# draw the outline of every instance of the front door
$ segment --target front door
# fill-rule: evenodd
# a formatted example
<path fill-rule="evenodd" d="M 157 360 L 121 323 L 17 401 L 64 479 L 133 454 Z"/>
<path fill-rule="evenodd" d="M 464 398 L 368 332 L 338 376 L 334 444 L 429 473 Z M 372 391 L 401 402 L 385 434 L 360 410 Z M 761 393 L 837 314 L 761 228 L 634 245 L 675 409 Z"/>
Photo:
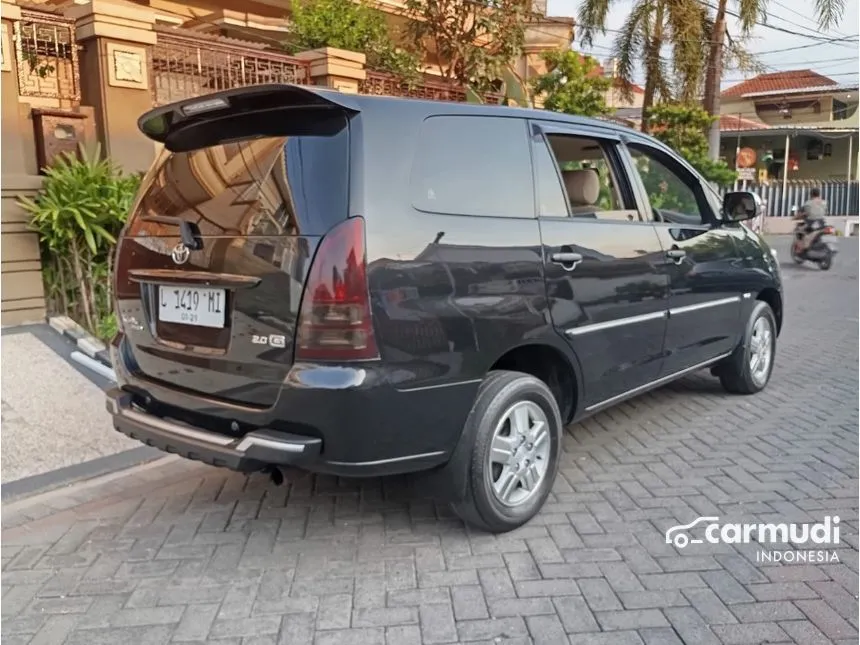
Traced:
<path fill-rule="evenodd" d="M 537 188 L 539 218 L 545 266 L 545 280 L 553 325 L 571 346 L 579 362 L 584 382 L 580 386 L 580 409 L 591 410 L 659 378 L 668 301 L 668 277 L 660 266 L 664 254 L 654 226 L 637 207 L 634 193 L 619 156 L 618 141 L 610 130 L 533 122 L 531 136 Z"/>
<path fill-rule="evenodd" d="M 667 257 L 663 267 L 670 284 L 669 309 L 662 376 L 668 376 L 709 362 L 732 351 L 739 337 L 745 270 L 734 238 L 740 232 L 737 225 L 721 221 L 718 207 L 700 178 L 665 151 L 645 141 L 637 139 L 628 143 L 629 159 L 639 182 L 639 193 L 645 203 L 644 208 L 650 208 L 655 228 Z"/>

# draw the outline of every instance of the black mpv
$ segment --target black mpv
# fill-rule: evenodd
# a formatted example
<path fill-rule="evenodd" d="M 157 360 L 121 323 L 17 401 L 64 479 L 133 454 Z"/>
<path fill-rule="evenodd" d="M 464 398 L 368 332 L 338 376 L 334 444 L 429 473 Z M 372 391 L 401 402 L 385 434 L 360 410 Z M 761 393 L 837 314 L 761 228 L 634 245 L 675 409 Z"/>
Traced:
<path fill-rule="evenodd" d="M 315 87 L 262 85 L 216 93 L 154 109 L 140 118 L 139 129 L 164 148 L 149 172 L 119 243 L 115 263 L 115 304 L 121 330 L 110 346 L 118 382 L 107 397 L 116 430 L 166 452 L 245 472 L 295 468 L 345 477 L 413 473 L 429 495 L 450 503 L 465 522 L 493 532 L 507 532 L 537 514 L 557 477 L 564 425 L 706 366 L 729 392 L 748 394 L 764 389 L 770 377 L 783 315 L 783 293 L 778 264 L 766 242 L 740 222 L 760 215 L 758 196 L 738 191 L 721 198 L 683 159 L 653 138 L 612 123 L 537 110 L 353 95 Z"/>

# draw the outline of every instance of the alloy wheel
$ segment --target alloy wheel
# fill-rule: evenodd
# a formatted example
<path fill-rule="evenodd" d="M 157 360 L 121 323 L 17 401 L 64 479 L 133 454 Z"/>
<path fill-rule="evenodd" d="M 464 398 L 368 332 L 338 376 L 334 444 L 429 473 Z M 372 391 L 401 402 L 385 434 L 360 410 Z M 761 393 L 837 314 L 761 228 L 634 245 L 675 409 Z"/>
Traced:
<path fill-rule="evenodd" d="M 755 322 L 751 339 L 749 364 L 751 376 L 758 386 L 762 386 L 767 380 L 773 357 L 773 330 L 769 320 L 762 315 Z"/>
<path fill-rule="evenodd" d="M 502 416 L 494 431 L 490 446 L 487 472 L 490 478 L 493 494 L 500 503 L 510 507 L 519 506 L 532 497 L 540 488 L 549 467 L 551 446 L 549 421 L 541 407 L 530 401 L 521 401 L 508 408 Z"/>

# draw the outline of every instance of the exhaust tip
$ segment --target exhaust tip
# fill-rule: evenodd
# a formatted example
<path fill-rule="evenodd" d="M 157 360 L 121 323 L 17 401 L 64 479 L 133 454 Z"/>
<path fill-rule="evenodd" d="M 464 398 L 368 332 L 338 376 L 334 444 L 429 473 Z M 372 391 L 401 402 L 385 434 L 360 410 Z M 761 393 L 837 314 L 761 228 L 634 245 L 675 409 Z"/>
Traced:
<path fill-rule="evenodd" d="M 272 467 L 268 468 L 268 472 L 270 479 L 275 486 L 281 486 L 285 480 L 284 475 L 278 467 Z"/>

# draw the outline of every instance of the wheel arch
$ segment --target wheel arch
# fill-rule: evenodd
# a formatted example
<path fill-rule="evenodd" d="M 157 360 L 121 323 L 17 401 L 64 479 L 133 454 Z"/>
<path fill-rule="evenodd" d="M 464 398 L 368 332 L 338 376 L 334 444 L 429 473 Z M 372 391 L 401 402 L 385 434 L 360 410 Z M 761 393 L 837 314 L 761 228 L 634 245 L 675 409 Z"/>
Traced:
<path fill-rule="evenodd" d="M 783 323 L 783 301 L 781 293 L 775 287 L 766 287 L 759 292 L 756 299 L 767 303 L 771 308 L 774 314 L 776 320 L 777 330 L 777 336 L 781 331 Z"/>
<path fill-rule="evenodd" d="M 575 416 L 578 404 L 581 400 L 581 383 L 574 358 L 555 345 L 547 342 L 529 342 L 512 347 L 496 358 L 488 371 L 499 370 L 519 371 L 532 375 L 545 383 L 553 393 L 558 404 L 563 423 L 568 424 Z"/>
<path fill-rule="evenodd" d="M 539 358 L 546 358 L 562 374 L 567 373 L 572 390 L 567 412 L 562 411 L 562 422 L 565 426 L 576 417 L 578 407 L 583 399 L 583 385 L 580 366 L 571 349 L 551 328 L 543 336 L 510 347 L 496 357 L 487 367 L 485 374 L 498 369 L 522 371 L 543 380 L 555 394 L 554 386 L 532 370 L 540 370 Z M 471 450 L 474 439 L 474 433 L 467 430 L 462 433 L 447 463 L 436 469 L 415 474 L 416 482 L 423 488 L 430 491 L 437 500 L 443 502 L 458 502 L 465 498 L 468 479 Z M 564 380 L 562 378 L 556 387 L 563 387 Z"/>

